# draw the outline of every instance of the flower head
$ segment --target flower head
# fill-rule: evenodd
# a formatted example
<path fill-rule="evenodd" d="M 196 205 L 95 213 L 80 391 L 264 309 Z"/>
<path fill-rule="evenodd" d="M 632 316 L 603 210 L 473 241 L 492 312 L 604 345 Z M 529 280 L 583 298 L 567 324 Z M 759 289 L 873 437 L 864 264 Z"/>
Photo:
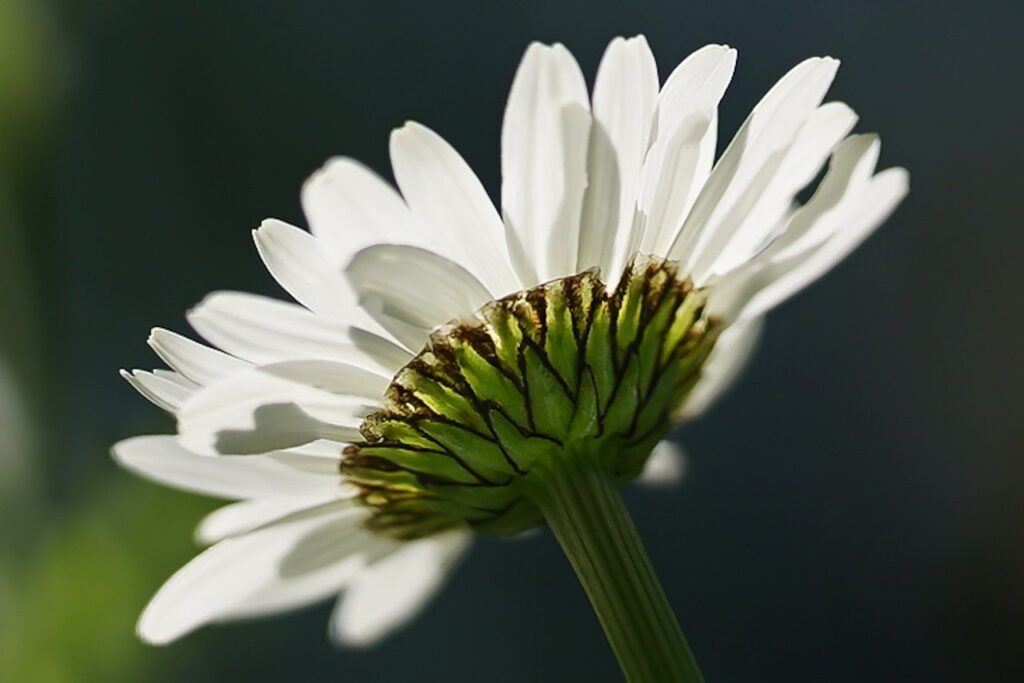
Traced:
<path fill-rule="evenodd" d="M 610 43 L 589 96 L 579 67 L 564 46 L 530 45 L 514 79 L 503 125 L 501 216 L 464 160 L 437 133 L 409 122 L 391 136 L 391 161 L 399 191 L 351 158 L 332 159 L 303 186 L 302 202 L 311 232 L 269 219 L 253 234 L 262 260 L 297 305 L 239 293 L 213 293 L 189 314 L 189 322 L 213 347 L 157 329 L 149 342 L 171 369 L 124 374 L 141 393 L 177 416 L 177 435 L 133 438 L 114 447 L 119 462 L 144 476 L 201 493 L 239 500 L 203 520 L 198 536 L 213 545 L 167 582 L 141 617 L 140 634 L 152 642 L 167 642 L 207 622 L 278 612 L 342 593 L 331 631 L 344 642 L 370 643 L 422 605 L 466 546 L 470 532 L 513 533 L 541 522 L 529 473 L 564 458 L 588 458 L 622 484 L 641 474 L 654 447 L 675 422 L 700 414 L 733 379 L 754 345 L 763 314 L 831 268 L 871 233 L 905 195 L 908 177 L 901 168 L 874 173 L 880 147 L 875 135 L 849 135 L 857 116 L 842 102 L 822 103 L 839 64 L 831 58 L 812 58 L 795 66 L 765 95 L 716 162 L 717 106 L 734 71 L 735 51 L 713 44 L 691 54 L 661 86 L 647 42 L 639 37 Z M 828 162 L 828 170 L 805 204 L 795 199 Z"/>
<path fill-rule="evenodd" d="M 721 324 L 705 314 L 705 298 L 668 263 L 651 259 L 633 261 L 615 291 L 610 293 L 594 271 L 555 280 L 487 304 L 473 320 L 435 329 L 424 350 L 398 372 L 384 397 L 384 407 L 363 420 L 363 440 L 347 447 L 341 471 L 361 489 L 361 500 L 376 511 L 368 527 L 401 538 L 417 538 L 442 529 L 468 527 L 484 533 L 514 533 L 539 523 L 543 517 L 531 499 L 532 471 L 558 458 L 586 457 L 600 461 L 616 479 L 625 482 L 639 475 L 653 448 L 669 428 L 671 414 L 697 382 Z"/>

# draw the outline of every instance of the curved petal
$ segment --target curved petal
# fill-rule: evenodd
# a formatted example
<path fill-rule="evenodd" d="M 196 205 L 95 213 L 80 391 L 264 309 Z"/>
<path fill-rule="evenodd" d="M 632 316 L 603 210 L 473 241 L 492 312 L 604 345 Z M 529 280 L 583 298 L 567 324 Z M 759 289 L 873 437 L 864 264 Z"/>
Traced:
<path fill-rule="evenodd" d="M 721 223 L 719 229 L 729 238 L 718 240 L 719 234 L 711 238 L 703 260 L 698 260 L 694 267 L 697 273 L 721 274 L 745 262 L 762 250 L 794 201 L 797 193 L 816 176 L 834 148 L 852 129 L 858 117 L 848 106 L 839 102 L 832 102 L 821 106 L 810 115 L 789 147 L 779 155 L 777 164 L 769 163 L 742 200 L 746 215 Z"/>
<path fill-rule="evenodd" d="M 685 271 L 701 284 L 717 258 L 733 238 L 753 204 L 757 202 L 807 118 L 817 109 L 836 73 L 839 61 L 829 58 L 811 58 L 797 65 L 773 86 L 753 110 L 712 171 L 669 252 L 670 257 L 683 263 Z"/>
<path fill-rule="evenodd" d="M 260 255 L 269 271 L 282 287 L 298 302 L 316 314 L 343 321 L 347 324 L 372 324 L 358 305 L 340 270 L 329 262 L 325 255 L 325 249 L 314 236 L 304 230 L 275 219 L 267 219 L 252 233 Z"/>
<path fill-rule="evenodd" d="M 708 45 L 692 53 L 672 72 L 661 91 L 658 101 L 656 137 L 644 162 L 638 201 L 642 223 L 642 237 L 639 242 L 639 251 L 645 254 L 666 255 L 710 173 L 714 160 L 717 137 L 717 108 L 732 78 L 736 61 L 736 51 L 724 45 Z"/>
<path fill-rule="evenodd" d="M 842 226 L 818 247 L 795 255 L 784 261 L 770 264 L 762 270 L 754 285 L 749 288 L 751 294 L 738 317 L 744 318 L 762 315 L 810 284 L 841 261 L 866 239 L 892 212 L 907 194 L 909 187 L 909 176 L 903 168 L 891 168 L 876 175 L 865 189 L 847 203 L 842 217 L 837 220 Z"/>
<path fill-rule="evenodd" d="M 194 392 L 199 386 L 174 372 L 165 371 L 121 370 L 120 374 L 132 387 L 153 404 L 170 413 L 175 414 L 181 406 Z"/>
<path fill-rule="evenodd" d="M 168 486 L 215 497 L 231 499 L 332 496 L 336 497 L 347 494 L 339 474 L 327 475 L 302 471 L 284 464 L 270 457 L 258 456 L 232 457 L 209 457 L 190 452 L 179 445 L 172 435 L 136 437 L 119 442 L 112 449 L 113 458 L 123 467 L 142 477 Z"/>
<path fill-rule="evenodd" d="M 870 185 L 880 152 L 880 141 L 877 135 L 852 135 L 838 145 L 834 151 L 828 171 L 809 201 L 793 213 L 779 236 L 768 248 L 765 255 L 773 261 L 781 261 L 822 243 L 842 227 L 840 222 L 844 215 L 843 207 L 856 198 Z"/>
<path fill-rule="evenodd" d="M 505 112 L 502 134 L 502 207 L 512 261 L 525 287 L 531 287 L 541 282 L 574 273 L 576 268 L 580 217 L 587 176 L 587 145 L 591 120 L 586 85 L 577 62 L 563 45 L 546 46 L 534 42 L 528 48 L 514 78 Z"/>
<path fill-rule="evenodd" d="M 896 207 L 908 191 L 909 179 L 905 169 L 893 168 L 872 176 L 879 153 L 880 143 L 876 135 L 855 135 L 836 146 L 828 172 L 809 201 L 792 214 L 780 235 L 754 259 L 716 280 L 712 288 L 708 308 L 725 319 L 733 321 L 760 316 L 813 281 L 841 260 L 870 235 Z"/>
<path fill-rule="evenodd" d="M 322 505 L 337 497 L 284 497 L 282 498 L 260 498 L 244 500 L 222 506 L 205 516 L 196 528 L 195 535 L 197 541 L 202 544 L 209 545 L 230 537 L 246 533 L 306 509 Z"/>
<path fill-rule="evenodd" d="M 362 250 L 351 262 L 346 272 L 361 301 L 377 302 L 378 306 L 368 305 L 371 315 L 375 315 L 382 327 L 411 348 L 422 348 L 431 330 L 450 321 L 468 318 L 492 298 L 486 288 L 470 273 L 454 262 L 433 252 L 410 246 L 379 245 Z"/>
<path fill-rule="evenodd" d="M 301 469 L 310 469 L 317 470 L 325 465 L 325 460 L 330 462 L 325 466 L 335 469 L 334 465 L 344 449 L 344 444 L 322 438 L 296 447 L 272 453 L 277 458 Z"/>
<path fill-rule="evenodd" d="M 306 532 L 279 561 L 276 580 L 249 595 L 223 615 L 224 619 L 249 619 L 302 607 L 334 596 L 367 570 L 368 565 L 403 548 L 405 543 L 374 534 L 365 528 L 366 509 L 354 508 L 351 515 L 343 516 Z"/>
<path fill-rule="evenodd" d="M 250 367 L 249 363 L 165 329 L 154 327 L 147 341 L 159 357 L 170 367 L 188 379 L 200 385 L 212 382 Z"/>
<path fill-rule="evenodd" d="M 752 357 L 764 328 L 764 318 L 759 317 L 731 325 L 722 333 L 701 372 L 701 378 L 688 397 L 676 417 L 683 420 L 693 419 L 702 414 L 728 390 Z"/>
<path fill-rule="evenodd" d="M 334 641 L 351 646 L 367 646 L 377 641 L 413 617 L 441 587 L 452 566 L 468 547 L 470 535 L 462 531 L 454 531 L 409 543 L 392 555 L 374 563 L 356 577 L 338 603 L 331 619 L 330 632 Z"/>
<path fill-rule="evenodd" d="M 651 453 L 641 473 L 634 481 L 640 485 L 657 488 L 675 486 L 684 479 L 686 468 L 686 454 L 680 445 L 670 440 L 661 440 Z"/>
<path fill-rule="evenodd" d="M 309 360 L 305 361 L 287 361 L 255 367 L 203 388 L 181 406 L 178 417 L 179 440 L 187 448 L 201 454 L 252 454 L 298 446 L 322 437 L 343 441 L 358 439 L 358 426 L 383 395 L 390 379 L 356 367 L 334 362 Z"/>
<path fill-rule="evenodd" d="M 412 354 L 377 334 L 320 317 L 298 305 L 261 296 L 238 292 L 214 292 L 188 313 L 188 321 L 200 335 L 227 353 L 255 364 L 265 364 L 288 360 L 311 359 L 333 360 L 392 374 L 412 358 Z"/>
<path fill-rule="evenodd" d="M 137 627 L 138 634 L 145 641 L 154 644 L 166 644 L 210 622 L 229 617 L 252 597 L 271 592 L 284 581 L 281 576 L 281 565 L 308 536 L 343 519 L 348 521 L 348 527 L 357 531 L 364 516 L 346 504 L 339 503 L 305 515 L 298 515 L 284 522 L 220 542 L 200 554 L 176 573 L 162 586 L 143 612 Z M 327 595 L 340 589 L 361 565 L 362 559 L 355 554 L 345 561 L 326 567 L 336 571 L 309 571 L 304 576 L 313 578 L 319 590 L 315 593 L 307 589 L 302 597 L 306 598 Z M 281 605 L 283 610 L 303 603 L 294 601 Z"/>
<path fill-rule="evenodd" d="M 459 154 L 437 134 L 420 124 L 410 122 L 392 133 L 390 150 L 395 178 L 409 207 L 428 228 L 434 241 L 442 251 L 479 279 L 493 295 L 500 297 L 518 290 L 521 284 L 512 269 L 503 239 L 504 230 L 499 216 L 477 177 Z"/>
<path fill-rule="evenodd" d="M 340 272 L 360 249 L 380 243 L 393 243 L 429 247 L 433 245 L 429 231 L 424 229 L 393 186 L 364 165 L 350 158 L 338 157 L 330 160 L 307 180 L 302 189 L 302 205 L 312 233 L 323 245 L 325 258 Z"/>
<path fill-rule="evenodd" d="M 640 169 L 650 143 L 659 83 L 656 63 L 645 38 L 639 36 L 629 39 L 616 38 L 608 46 L 597 72 L 592 100 L 593 120 L 590 132 L 587 163 L 588 182 L 582 212 L 576 272 L 596 266 L 600 268 L 608 285 L 613 288 L 630 250 Z"/>

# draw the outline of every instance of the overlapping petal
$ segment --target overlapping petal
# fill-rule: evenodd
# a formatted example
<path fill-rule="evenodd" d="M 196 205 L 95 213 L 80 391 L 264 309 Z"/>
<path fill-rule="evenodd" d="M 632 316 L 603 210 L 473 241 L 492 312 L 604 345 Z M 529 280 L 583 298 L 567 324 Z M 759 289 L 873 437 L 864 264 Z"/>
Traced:
<path fill-rule="evenodd" d="M 720 279 L 715 285 L 711 305 L 727 320 L 738 321 L 758 317 L 810 284 L 848 255 L 874 231 L 894 210 L 909 190 L 909 176 L 903 168 L 891 168 L 874 175 L 872 171 L 878 155 L 878 144 L 875 136 L 859 136 L 850 139 L 837 148 L 830 171 L 808 203 L 792 215 L 781 235 L 759 255 Z"/>
<path fill-rule="evenodd" d="M 318 497 L 314 495 L 308 495 L 301 497 L 276 497 L 278 494 L 270 494 L 275 497 L 265 497 L 243 500 L 225 505 L 205 516 L 197 527 L 195 534 L 196 540 L 202 544 L 209 545 L 231 537 L 249 532 L 311 507 L 317 507 L 329 502 L 338 496 L 330 496 Z"/>
<path fill-rule="evenodd" d="M 318 238 L 323 246 L 325 258 L 340 272 L 362 248 L 382 243 L 405 244 L 429 248 L 436 247 L 437 241 L 432 238 L 432 232 L 422 224 L 393 186 L 361 163 L 347 157 L 337 157 L 330 160 L 305 183 L 302 190 L 302 206 L 312 234 Z"/>
<path fill-rule="evenodd" d="M 736 51 L 723 45 L 709 45 L 688 56 L 672 73 L 659 94 L 654 140 L 643 164 L 641 182 L 636 200 L 640 214 L 638 223 L 639 241 L 637 248 L 642 254 L 667 254 L 707 179 L 713 165 L 717 138 L 717 108 L 732 77 L 736 61 Z"/>
<path fill-rule="evenodd" d="M 156 354 L 171 368 L 187 379 L 198 384 L 206 384 L 231 375 L 247 368 L 250 364 L 221 351 L 201 344 L 179 334 L 160 328 L 154 328 L 147 341 Z"/>
<path fill-rule="evenodd" d="M 363 516 L 361 511 L 341 502 L 241 536 L 225 540 L 204 551 L 170 578 L 160 589 L 143 612 L 137 627 L 142 640 L 156 644 L 168 643 L 207 623 L 244 614 L 247 602 L 264 600 L 266 596 L 282 590 L 282 584 L 289 583 L 281 575 L 281 564 L 301 549 L 304 539 L 327 528 L 335 533 L 323 536 L 321 544 L 307 544 L 304 554 L 319 552 L 339 541 L 338 523 L 344 521 L 344 528 L 351 534 L 358 534 Z M 284 607 L 297 607 L 339 591 L 364 563 L 360 553 L 353 553 L 340 563 L 332 553 L 328 562 L 310 562 L 304 572 L 296 572 L 292 582 L 302 583 L 300 594 L 277 604 Z"/>
<path fill-rule="evenodd" d="M 564 46 L 534 44 L 526 51 L 511 88 L 501 133 L 501 215 L 464 159 L 441 136 L 415 122 L 394 131 L 389 148 L 397 188 L 360 163 L 345 157 L 332 158 L 302 186 L 301 202 L 311 231 L 268 219 L 253 235 L 267 269 L 298 304 L 233 292 L 214 292 L 189 313 L 188 320 L 211 347 L 157 327 L 148 342 L 170 369 L 122 373 L 142 395 L 178 417 L 178 436 L 140 437 L 116 444 L 113 455 L 124 467 L 156 482 L 234 501 L 206 517 L 196 531 L 201 542 L 216 543 L 175 574 L 159 591 L 141 618 L 138 631 L 148 642 L 165 643 L 211 621 L 246 618 L 296 608 L 343 592 L 331 617 L 331 637 L 350 646 L 371 644 L 407 620 L 436 592 L 469 542 L 461 529 L 404 543 L 367 530 L 367 513 L 338 472 L 338 461 L 366 415 L 379 408 L 391 378 L 448 322 L 468 320 L 489 301 L 598 266 L 611 287 L 627 262 L 638 253 L 678 260 L 682 273 L 707 290 L 708 310 L 726 324 L 697 382 L 674 418 L 687 421 L 704 412 L 735 380 L 755 349 L 767 312 L 842 260 L 889 215 L 908 190 L 907 173 L 900 168 L 874 173 L 880 149 L 876 136 L 849 136 L 857 115 L 842 102 L 822 103 L 839 64 L 832 58 L 812 58 L 795 66 L 763 97 L 716 163 L 717 108 L 733 75 L 737 53 L 725 45 L 707 45 L 683 60 L 659 90 L 656 62 L 644 37 L 613 40 L 601 60 L 591 98 L 576 60 Z M 683 459 L 676 444 L 662 441 L 638 481 L 661 486 L 682 477 Z M 831 155 L 829 170 L 805 205 L 795 202 Z"/>
<path fill-rule="evenodd" d="M 637 207 L 637 190 L 641 170 L 651 139 L 658 94 L 658 75 L 655 60 L 645 39 L 640 36 L 625 40 L 617 37 L 608 47 L 598 69 L 592 100 L 592 121 L 587 159 L 587 187 L 581 219 L 576 272 L 595 266 L 600 268 L 610 285 L 622 270 L 634 244 L 634 223 Z"/>
<path fill-rule="evenodd" d="M 358 575 L 347 588 L 331 617 L 330 634 L 336 641 L 346 645 L 363 646 L 372 644 L 409 619 L 440 589 L 452 566 L 467 548 L 469 537 L 466 532 L 454 531 L 408 543 L 393 555 L 377 562 Z"/>
<path fill-rule="evenodd" d="M 700 283 L 719 266 L 719 259 L 730 259 L 730 248 L 738 248 L 735 240 L 748 215 L 762 199 L 807 120 L 819 106 L 838 69 L 838 61 L 830 58 L 812 58 L 800 63 L 786 74 L 759 102 L 714 167 L 669 251 L 669 256 L 683 263 L 683 270 Z"/>
<path fill-rule="evenodd" d="M 114 458 L 120 465 L 142 477 L 176 488 L 215 497 L 236 500 L 260 498 L 296 498 L 301 500 L 318 497 L 338 497 L 351 495 L 339 478 L 328 474 L 305 471 L 284 463 L 268 455 L 236 457 L 210 457 L 193 453 L 181 446 L 174 436 L 138 436 L 120 442 L 113 447 Z"/>
<path fill-rule="evenodd" d="M 239 292 L 216 292 L 209 295 L 187 315 L 190 323 L 203 338 L 231 355 L 254 364 L 265 364 L 288 360 L 317 359 L 332 360 L 392 374 L 413 356 L 410 352 L 378 334 L 337 321 L 319 317 L 301 306 L 265 297 Z"/>
<path fill-rule="evenodd" d="M 152 371 L 136 370 L 129 371 L 121 370 L 120 375 L 144 397 L 155 405 L 172 414 L 176 413 L 180 407 L 195 391 L 197 385 L 176 372 L 164 370 L 156 370 Z"/>
<path fill-rule="evenodd" d="M 493 296 L 502 296 L 519 290 L 522 285 L 512 269 L 504 243 L 504 231 L 500 218 L 477 177 L 459 154 L 438 135 L 424 126 L 410 122 L 392 134 L 390 148 L 394 174 L 404 199 L 430 232 L 433 241 L 444 254 L 450 254 L 455 261 L 485 285 Z"/>
<path fill-rule="evenodd" d="M 591 122 L 590 105 L 585 82 L 576 60 L 562 44 L 547 46 L 535 42 L 527 50 L 513 80 L 504 118 L 501 143 L 502 173 L 502 206 L 512 260 L 525 289 L 553 278 L 576 272 L 580 217 L 587 180 L 587 147 Z"/>
<path fill-rule="evenodd" d="M 359 422 L 377 405 L 390 379 L 354 366 L 323 360 L 285 361 L 255 367 L 210 385 L 197 392 L 182 405 L 178 413 L 179 440 L 188 449 L 201 454 L 251 454 L 303 445 L 319 438 L 328 438 L 343 442 L 357 439 Z"/>
<path fill-rule="evenodd" d="M 431 330 L 443 323 L 468 318 L 493 297 L 478 279 L 456 263 L 434 252 L 411 246 L 376 245 L 358 253 L 347 268 L 346 273 L 363 304 L 384 328 L 408 347 L 418 349 L 424 345 Z"/>

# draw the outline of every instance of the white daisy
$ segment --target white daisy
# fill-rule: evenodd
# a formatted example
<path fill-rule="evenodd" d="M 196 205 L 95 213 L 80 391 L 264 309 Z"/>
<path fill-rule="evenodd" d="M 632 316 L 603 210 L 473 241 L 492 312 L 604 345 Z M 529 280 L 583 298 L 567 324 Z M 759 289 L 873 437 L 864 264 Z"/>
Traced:
<path fill-rule="evenodd" d="M 410 122 L 390 137 L 392 167 L 398 190 L 352 158 L 333 158 L 304 185 L 301 198 L 310 231 L 267 219 L 253 235 L 269 272 L 299 304 L 232 292 L 213 293 L 188 314 L 189 323 L 212 347 L 157 328 L 148 342 L 170 369 L 124 373 L 136 390 L 177 417 L 177 435 L 135 437 L 114 446 L 117 462 L 145 477 L 198 493 L 237 500 L 202 520 L 197 537 L 212 546 L 168 580 L 139 620 L 140 636 L 164 644 L 208 622 L 245 618 L 297 608 L 341 593 L 331 620 L 331 635 L 346 643 L 368 644 L 405 620 L 436 590 L 475 532 L 514 533 L 542 521 L 527 474 L 563 452 L 591 451 L 621 484 L 647 469 L 652 480 L 672 479 L 680 471 L 666 445 L 650 451 L 673 423 L 699 415 L 735 377 L 755 345 L 764 314 L 835 265 L 875 229 L 907 192 L 907 172 L 898 168 L 875 173 L 880 141 L 873 135 L 849 135 L 857 116 L 842 102 L 822 102 L 839 64 L 832 58 L 811 58 L 795 66 L 763 97 L 716 163 L 717 107 L 732 76 L 737 53 L 727 46 L 708 45 L 683 60 L 660 88 L 654 59 L 643 37 L 612 40 L 601 62 L 591 96 L 575 58 L 562 46 L 530 45 L 514 79 L 503 124 L 500 214 L 469 166 L 439 135 Z M 795 199 L 828 162 L 828 170 L 806 204 Z"/>

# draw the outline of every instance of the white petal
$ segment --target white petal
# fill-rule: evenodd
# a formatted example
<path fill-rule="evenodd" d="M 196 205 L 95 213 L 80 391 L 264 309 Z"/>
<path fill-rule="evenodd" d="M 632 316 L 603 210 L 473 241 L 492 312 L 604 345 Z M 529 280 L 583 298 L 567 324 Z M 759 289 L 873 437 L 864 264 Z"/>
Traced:
<path fill-rule="evenodd" d="M 302 205 L 312 233 L 323 243 L 324 255 L 340 272 L 358 251 L 368 246 L 383 243 L 409 244 L 427 247 L 432 245 L 430 234 L 416 219 L 396 190 L 371 170 L 353 159 L 340 157 L 331 159 L 305 183 L 302 192 Z"/>
<path fill-rule="evenodd" d="M 728 326 L 717 341 L 713 350 L 701 371 L 701 377 L 677 415 L 677 419 L 687 420 L 695 418 L 706 411 L 715 401 L 725 393 L 745 368 L 758 344 L 764 325 L 764 318 L 758 317 Z"/>
<path fill-rule="evenodd" d="M 801 255 L 819 246 L 843 226 L 842 221 L 847 218 L 870 183 L 879 152 L 879 142 L 876 135 L 850 136 L 836 147 L 829 170 L 808 202 L 794 211 L 774 241 L 753 260 L 717 279 L 713 287 L 709 308 L 726 320 L 735 321 L 756 294 L 770 285 L 801 260 Z M 747 308 L 746 317 L 753 315 L 754 309 Z"/>
<path fill-rule="evenodd" d="M 492 298 L 486 288 L 470 273 L 454 262 L 433 252 L 410 246 L 380 245 L 362 250 L 352 261 L 345 272 L 360 299 L 384 328 L 411 348 L 423 347 L 431 330 L 449 321 L 468 318 Z M 395 326 L 394 321 L 405 324 Z"/>
<path fill-rule="evenodd" d="M 741 317 L 757 316 L 776 306 L 814 281 L 832 268 L 855 249 L 887 218 L 908 192 L 909 180 L 907 172 L 901 168 L 891 168 L 875 176 L 868 187 L 857 198 L 849 203 L 846 215 L 840 219 L 842 227 L 819 247 L 767 268 L 762 280 L 762 285 L 742 311 Z"/>
<path fill-rule="evenodd" d="M 275 219 L 267 219 L 253 233 L 257 248 L 267 268 L 282 287 L 301 304 L 318 315 L 341 320 L 349 324 L 366 323 L 365 316 L 355 303 L 355 299 L 341 274 L 341 270 L 327 260 L 324 248 L 314 236 L 304 230 Z"/>
<path fill-rule="evenodd" d="M 460 530 L 409 543 L 395 554 L 375 563 L 360 573 L 348 588 L 338 604 L 331 620 L 331 635 L 338 642 L 352 646 L 367 646 L 378 640 L 408 620 L 419 611 L 441 586 L 453 564 L 468 546 L 470 535 Z"/>
<path fill-rule="evenodd" d="M 758 201 L 807 118 L 817 109 L 838 69 L 838 61 L 830 58 L 811 58 L 794 67 L 759 102 L 719 160 L 697 199 L 669 253 L 672 258 L 683 262 L 685 270 L 701 285 L 711 266 L 730 242 L 750 210 Z"/>
<path fill-rule="evenodd" d="M 252 454 L 298 446 L 320 438 L 348 441 L 359 438 L 357 429 L 362 420 L 381 399 L 389 379 L 349 365 L 327 361 L 284 361 L 253 368 L 203 388 L 181 407 L 178 417 L 179 440 L 187 448 L 201 454 Z"/>
<path fill-rule="evenodd" d="M 320 317 L 297 305 L 260 296 L 237 292 L 217 292 L 209 295 L 187 315 L 190 324 L 207 340 L 230 354 L 257 364 L 303 359 L 328 359 L 377 370 L 392 374 L 413 357 L 410 353 L 376 334 Z"/>
<path fill-rule="evenodd" d="M 134 388 L 148 400 L 164 410 L 173 414 L 177 412 L 182 404 L 193 394 L 197 386 L 179 375 L 164 372 L 160 373 L 139 370 L 126 371 L 121 369 L 120 374 Z"/>
<path fill-rule="evenodd" d="M 708 45 L 690 55 L 673 71 L 661 91 L 658 102 L 656 135 L 643 167 L 642 183 L 638 199 L 643 231 L 638 251 L 645 254 L 666 255 L 709 175 L 714 160 L 717 137 L 717 108 L 732 78 L 736 61 L 736 51 L 723 45 Z"/>
<path fill-rule="evenodd" d="M 172 368 L 185 377 L 199 384 L 206 384 L 246 369 L 250 364 L 215 349 L 211 348 L 168 330 L 155 327 L 151 332 L 148 342 L 160 358 Z"/>
<path fill-rule="evenodd" d="M 279 562 L 276 579 L 249 595 L 222 616 L 226 619 L 248 619 L 298 608 L 335 596 L 366 569 L 367 565 L 404 547 L 404 543 L 372 533 L 365 528 L 366 509 L 357 507 L 348 515 L 344 515 L 306 533 Z"/>
<path fill-rule="evenodd" d="M 650 142 L 659 82 L 656 63 L 645 38 L 639 36 L 629 39 L 616 38 L 609 44 L 598 69 L 592 100 L 593 120 L 590 132 L 587 165 L 588 181 L 581 221 L 579 251 L 575 270 L 579 272 L 595 266 L 600 267 L 606 282 L 613 288 L 622 270 L 630 248 L 640 170 Z"/>
<path fill-rule="evenodd" d="M 335 441 L 317 440 L 301 446 L 289 449 L 266 452 L 260 456 L 269 458 L 285 466 L 304 472 L 315 474 L 337 477 L 339 469 L 339 463 L 346 445 Z"/>
<path fill-rule="evenodd" d="M 686 454 L 680 445 L 672 441 L 662 440 L 655 447 L 648 459 L 641 474 L 634 480 L 639 484 L 652 487 L 664 487 L 677 485 L 685 476 L 686 464 Z"/>
<path fill-rule="evenodd" d="M 337 497 L 304 497 L 260 498 L 241 501 L 223 506 L 204 517 L 196 529 L 196 540 L 205 545 L 216 543 L 229 537 L 246 533 L 297 512 L 324 504 Z"/>
<path fill-rule="evenodd" d="M 694 266 L 697 272 L 723 273 L 744 263 L 763 249 L 769 238 L 792 205 L 796 194 L 815 177 L 837 143 L 845 137 L 856 123 L 857 115 L 843 103 L 833 102 L 819 107 L 807 120 L 777 165 L 765 171 L 748 192 L 749 202 L 745 200 L 747 208 L 746 215 L 734 223 L 724 223 L 718 228 L 725 233 L 732 231 L 731 238 L 721 242 L 721 250 L 713 257 L 716 241 L 714 237 L 709 243 L 704 261 L 700 261 Z"/>
<path fill-rule="evenodd" d="M 518 290 L 521 286 L 512 269 L 504 242 L 504 228 L 494 206 L 476 176 L 460 155 L 438 135 L 422 125 L 411 122 L 392 133 L 390 150 L 395 178 L 408 205 L 428 230 L 439 249 L 474 275 L 496 296 L 503 296 Z"/>
<path fill-rule="evenodd" d="M 294 464 L 302 469 L 307 468 L 315 469 L 322 466 L 324 460 L 336 461 L 340 456 L 344 447 L 334 441 L 328 440 L 316 440 L 306 444 L 275 453 L 275 455 L 288 454 L 288 458 L 295 458 Z"/>
<path fill-rule="evenodd" d="M 512 260 L 525 286 L 531 286 L 553 278 L 572 274 L 576 269 L 579 223 L 586 181 L 587 147 L 590 119 L 586 85 L 578 65 L 568 50 L 559 43 L 549 47 L 535 42 L 527 49 L 513 81 L 504 118 L 502 136 L 502 206 Z"/>
<path fill-rule="evenodd" d="M 880 142 L 877 135 L 851 135 L 836 147 L 828 172 L 810 200 L 789 218 L 782 233 L 770 246 L 765 256 L 774 261 L 782 261 L 822 243 L 842 227 L 842 220 L 851 201 L 858 199 L 871 182 L 880 151 Z"/>
<path fill-rule="evenodd" d="M 282 582 L 281 565 L 309 535 L 342 519 L 351 519 L 350 527 L 355 528 L 363 520 L 349 507 L 324 511 L 261 529 L 246 535 L 227 539 L 206 550 L 172 576 L 160 589 L 143 612 L 137 627 L 140 637 L 151 644 L 166 644 L 205 624 L 228 616 L 249 598 L 272 590 Z M 329 576 L 328 594 L 341 588 L 354 571 L 340 563 L 345 571 L 339 576 Z M 297 606 L 293 601 L 281 608 Z M 326 588 L 320 585 L 320 595 Z"/>
<path fill-rule="evenodd" d="M 113 448 L 113 456 L 120 465 L 142 477 L 169 486 L 205 495 L 229 499 L 244 499 L 260 497 L 306 497 L 347 495 L 340 474 L 328 475 L 301 471 L 283 464 L 272 458 L 260 456 L 229 457 L 209 457 L 189 452 L 179 445 L 173 436 L 141 436 L 119 442 Z"/>

